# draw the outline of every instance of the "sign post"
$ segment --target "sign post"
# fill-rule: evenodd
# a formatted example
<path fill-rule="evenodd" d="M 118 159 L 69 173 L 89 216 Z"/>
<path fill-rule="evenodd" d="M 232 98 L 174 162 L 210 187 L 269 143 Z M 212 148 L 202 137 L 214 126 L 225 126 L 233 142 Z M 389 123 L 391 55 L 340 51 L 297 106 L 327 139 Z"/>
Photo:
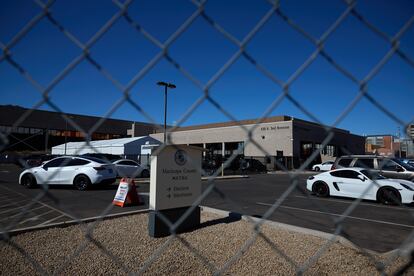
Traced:
<path fill-rule="evenodd" d="M 201 158 L 202 148 L 182 145 L 168 145 L 151 157 L 150 199 L 149 206 L 150 210 L 149 215 L 149 223 L 148 228 L 150 237 L 162 237 L 170 235 L 170 228 L 165 222 L 163 218 L 167 219 L 172 224 L 176 223 L 191 208 L 192 210 L 175 230 L 175 233 L 179 233 L 193 229 L 199 226 L 200 222 L 200 206 L 192 207 L 193 203 L 198 199 L 201 194 Z"/>

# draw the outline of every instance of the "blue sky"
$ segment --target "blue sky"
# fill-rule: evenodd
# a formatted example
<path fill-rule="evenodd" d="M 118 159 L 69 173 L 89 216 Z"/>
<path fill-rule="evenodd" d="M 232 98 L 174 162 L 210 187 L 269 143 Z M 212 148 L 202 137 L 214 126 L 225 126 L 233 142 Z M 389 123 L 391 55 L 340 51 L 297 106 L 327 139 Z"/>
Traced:
<path fill-rule="evenodd" d="M 358 94 L 360 87 L 339 72 L 322 57 L 318 56 L 312 64 L 289 86 L 292 97 L 321 122 L 330 125 L 334 123 L 343 111 Z M 211 97 L 234 118 L 242 120 L 261 117 L 271 104 L 282 92 L 281 88 L 261 73 L 242 56 L 213 84 L 210 90 Z M 59 31 L 50 21 L 44 18 L 11 49 L 12 58 L 32 75 L 41 85 L 46 86 L 82 51 Z M 248 43 L 246 49 L 253 58 L 280 80 L 287 81 L 315 50 L 315 46 L 282 20 L 279 16 L 273 15 Z M 210 25 L 200 16 L 176 40 L 169 49 L 169 55 L 200 82 L 205 85 L 230 58 L 237 52 L 238 48 Z M 123 85 L 127 85 L 134 76 L 159 53 L 160 49 L 133 28 L 124 18 L 120 18 L 110 29 L 90 50 L 91 57 L 95 60 Z M 100 116 L 104 116 L 122 96 L 121 92 L 85 59 L 50 92 L 50 100 L 64 112 Z M 175 124 L 196 101 L 203 95 L 203 91 L 187 78 L 164 58 L 153 67 L 131 90 L 131 98 L 156 122 L 163 123 L 163 89 L 155 84 L 160 80 L 174 83 L 178 87 L 168 95 L 168 124 Z M 351 15 L 342 22 L 325 44 L 325 50 L 334 60 L 361 81 L 380 61 L 390 49 L 390 45 Z M 368 84 L 368 93 L 406 124 L 414 119 L 414 69 L 395 54 Z M 128 10 L 129 15 L 154 37 L 164 43 L 196 10 L 195 5 L 189 1 L 133 1 Z M 84 44 L 120 9 L 110 1 L 66 1 L 55 2 L 50 10 L 54 18 Z M 242 40 L 255 26 L 271 7 L 267 1 L 224 1 L 212 0 L 205 5 L 205 13 L 236 38 Z M 281 11 L 315 38 L 319 38 L 347 8 L 342 0 L 326 1 L 281 1 Z M 356 8 L 365 18 L 389 36 L 395 35 L 414 14 L 414 1 L 381 1 L 367 0 L 358 2 Z M 399 125 L 367 100 L 363 98 L 338 126 L 357 134 L 396 134 Z M 41 95 L 9 62 L 1 61 L 0 66 L 0 104 L 11 104 L 32 107 L 42 99 Z M 41 12 L 40 7 L 31 1 L 14 0 L 0 2 L 0 42 L 6 44 L 35 16 Z M 206 100 L 183 122 L 181 126 L 228 121 L 228 117 Z M 307 120 L 314 120 L 285 98 L 269 115 L 287 115 Z M 126 102 L 109 117 L 139 121 L 149 121 L 130 104 Z M 401 38 L 400 49 L 413 60 L 414 56 L 414 26 L 412 25 Z M 53 110 L 46 103 L 40 109 Z"/>

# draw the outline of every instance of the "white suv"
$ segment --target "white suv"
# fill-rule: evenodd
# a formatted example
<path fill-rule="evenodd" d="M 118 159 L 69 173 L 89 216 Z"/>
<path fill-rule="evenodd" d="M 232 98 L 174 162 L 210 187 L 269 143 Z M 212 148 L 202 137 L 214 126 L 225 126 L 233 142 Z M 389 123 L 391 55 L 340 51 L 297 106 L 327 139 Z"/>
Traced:
<path fill-rule="evenodd" d="M 116 178 L 116 173 L 112 164 L 107 163 L 103 160 L 91 157 L 79 157 L 63 156 L 51 160 L 40 166 L 24 170 L 19 177 L 19 184 L 30 188 L 43 184 L 72 184 L 79 190 L 85 190 L 92 184 L 111 184 L 115 182 Z"/>

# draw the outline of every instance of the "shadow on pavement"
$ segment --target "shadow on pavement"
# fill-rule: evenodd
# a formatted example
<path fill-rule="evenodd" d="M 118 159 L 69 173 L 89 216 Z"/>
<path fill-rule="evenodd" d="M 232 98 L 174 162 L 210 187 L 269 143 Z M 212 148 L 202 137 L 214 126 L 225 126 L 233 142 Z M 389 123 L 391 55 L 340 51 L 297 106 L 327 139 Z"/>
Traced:
<path fill-rule="evenodd" d="M 238 213 L 230 212 L 228 216 L 224 218 L 217 219 L 204 222 L 199 225 L 198 229 L 201 229 L 206 227 L 213 226 L 219 224 L 225 223 L 226 224 L 236 222 L 241 220 L 242 216 L 242 215 Z"/>

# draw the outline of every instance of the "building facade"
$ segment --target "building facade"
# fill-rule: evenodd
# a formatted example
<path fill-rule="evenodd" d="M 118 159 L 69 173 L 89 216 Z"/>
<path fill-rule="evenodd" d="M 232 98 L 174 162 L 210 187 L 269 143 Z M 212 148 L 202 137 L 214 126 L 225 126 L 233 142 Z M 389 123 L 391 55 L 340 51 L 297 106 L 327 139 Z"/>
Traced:
<path fill-rule="evenodd" d="M 376 154 L 384 156 L 394 156 L 396 151 L 399 149 L 399 144 L 395 141 L 396 137 L 392 135 L 388 134 L 384 135 L 370 135 L 366 136 L 365 148 L 365 152 L 368 154 Z"/>
<path fill-rule="evenodd" d="M 326 126 L 286 116 L 276 116 L 267 118 L 259 121 L 255 120 L 245 120 L 236 122 L 220 123 L 178 128 L 173 132 L 168 133 L 169 142 L 173 144 L 185 144 L 199 146 L 206 149 L 205 155 L 221 155 L 224 159 L 234 154 L 238 154 L 248 158 L 258 159 L 270 169 L 277 169 L 276 160 L 283 164 L 286 168 L 298 167 L 310 158 L 309 165 L 326 160 L 334 160 L 336 156 L 347 154 L 363 154 L 365 141 L 364 137 L 352 134 L 348 131 L 336 128 L 327 131 Z M 150 135 L 159 141 L 163 141 L 163 132 Z M 309 157 L 316 151 L 314 158 Z"/>
<path fill-rule="evenodd" d="M 413 140 L 410 138 L 399 138 L 393 135 L 370 135 L 366 136 L 365 151 L 368 154 L 375 154 L 383 156 L 395 157 L 400 158 L 405 158 L 410 157 L 411 159 L 414 155 L 414 151 Z"/>
<path fill-rule="evenodd" d="M 72 125 L 65 120 L 61 113 L 41 110 L 32 110 L 18 106 L 6 105 L 0 105 L 0 130 L 4 139 L 0 139 L 0 152 L 13 151 L 50 152 L 51 147 L 68 142 L 85 141 L 85 133 L 90 133 L 91 140 L 114 139 L 118 138 L 144 136 L 154 133 L 159 126 L 151 124 L 124 120 L 110 119 L 103 120 L 99 117 L 71 114 L 65 113 L 64 115 L 71 119 L 82 131 Z"/>
<path fill-rule="evenodd" d="M 414 124 L 409 124 L 407 128 L 407 134 L 409 138 L 413 141 L 414 141 Z"/>
<path fill-rule="evenodd" d="M 306 162 L 308 167 L 315 163 L 331 160 L 344 154 L 364 154 L 365 138 L 361 136 L 352 134 L 346 130 L 335 128 L 331 129 L 323 125 L 287 116 L 277 116 L 256 120 L 244 120 L 236 122 L 217 123 L 177 128 L 174 132 L 168 132 L 169 143 L 194 145 L 205 148 L 204 157 L 220 157 L 221 161 L 235 154 L 248 158 L 255 158 L 267 165 L 268 169 L 277 169 L 276 163 L 281 163 L 287 168 L 298 167 Z M 61 113 L 41 110 L 32 110 L 16 106 L 0 106 L 0 131 L 6 139 L 1 139 L 0 152 L 15 151 L 50 152 L 51 147 L 69 142 L 85 141 L 85 135 L 71 124 L 67 123 Z M 69 114 L 64 114 L 69 118 L 86 133 L 91 133 L 91 140 L 103 140 L 130 137 L 150 136 L 159 141 L 163 141 L 163 128 L 158 125 L 122 120 L 108 119 L 103 120 L 98 117 Z"/>
<path fill-rule="evenodd" d="M 395 157 L 406 158 L 410 158 L 410 159 L 414 158 L 414 144 L 412 139 L 410 138 L 399 138 L 395 140 L 398 147 L 395 153 Z"/>

